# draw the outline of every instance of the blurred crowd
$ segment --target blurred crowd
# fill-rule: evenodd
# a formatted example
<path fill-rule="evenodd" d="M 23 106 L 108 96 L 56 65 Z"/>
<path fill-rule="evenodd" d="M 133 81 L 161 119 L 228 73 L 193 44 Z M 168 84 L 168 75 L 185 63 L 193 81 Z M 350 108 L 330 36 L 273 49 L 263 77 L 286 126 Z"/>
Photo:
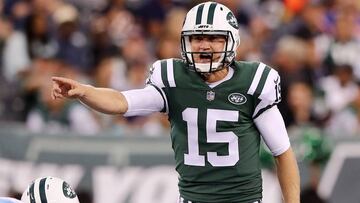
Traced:
<path fill-rule="evenodd" d="M 98 134 L 102 132 L 118 134 L 136 130 L 154 136 L 166 133 L 168 128 L 167 119 L 162 115 L 158 114 L 143 118 L 134 118 L 108 117 L 89 110 L 80 103 L 66 100 L 54 100 L 50 99 L 51 76 L 65 76 L 100 87 L 109 87 L 119 90 L 124 90 L 143 87 L 150 66 L 155 60 L 173 57 L 180 58 L 180 35 L 182 22 L 188 9 L 201 1 L 197 0 L 176 1 L 171 0 L 4 0 L 0 0 L 0 99 L 0 120 L 25 122 L 31 132 L 63 133 L 67 131 L 90 135 Z M 282 102 L 279 107 L 291 132 L 305 126 L 320 128 L 327 136 L 354 136 L 360 133 L 360 59 L 357 55 L 360 51 L 360 17 L 359 13 L 360 1 L 345 0 L 218 0 L 233 10 L 240 24 L 241 45 L 238 51 L 237 60 L 248 60 L 263 61 L 279 71 L 282 79 Z"/>
<path fill-rule="evenodd" d="M 23 122 L 31 132 L 53 134 L 72 132 L 84 135 L 100 135 L 104 133 L 118 135 L 134 132 L 154 136 L 167 134 L 169 128 L 166 116 L 159 114 L 143 117 L 122 118 L 118 116 L 106 116 L 90 110 L 78 102 L 66 100 L 54 100 L 50 99 L 51 76 L 62 76 L 71 78 L 100 87 L 110 87 L 121 91 L 136 88 L 142 88 L 150 66 L 155 60 L 174 57 L 180 59 L 180 35 L 182 23 L 187 10 L 196 4 L 204 1 L 196 0 L 0 0 L 0 121 Z M 360 1 L 356 0 L 217 0 L 226 5 L 235 13 L 240 25 L 241 46 L 238 50 L 237 60 L 263 61 L 277 70 L 282 78 L 282 101 L 279 106 L 292 139 L 304 139 L 300 143 L 310 143 L 320 152 L 300 153 L 299 158 L 311 160 L 320 163 L 326 156 L 323 138 L 332 138 L 355 137 L 360 135 L 360 55 Z M 298 146 L 299 152 L 303 148 Z"/>
<path fill-rule="evenodd" d="M 77 102 L 66 100 L 54 100 L 50 99 L 51 76 L 65 76 L 100 87 L 110 87 L 121 91 L 124 90 L 143 87 L 150 66 L 155 60 L 174 57 L 180 58 L 180 34 L 183 19 L 188 9 L 201 1 L 196 0 L 28 0 L 0 0 L 0 121 L 23 121 L 31 132 L 46 132 L 52 134 L 72 132 L 88 135 L 100 134 L 104 132 L 116 135 L 134 131 L 152 136 L 167 134 L 168 130 L 167 118 L 163 115 L 157 114 L 143 118 L 134 117 L 125 119 L 118 116 L 107 116 L 91 111 Z M 218 0 L 234 12 L 240 24 L 241 45 L 236 59 L 262 61 L 270 65 L 278 71 L 282 79 L 282 102 L 279 106 L 290 133 L 309 128 L 319 129 L 325 134 L 332 137 L 355 136 L 360 134 L 360 59 L 357 55 L 360 51 L 359 39 L 360 35 L 360 1 L 348 0 Z"/>
<path fill-rule="evenodd" d="M 158 114 L 143 118 L 132 118 L 110 117 L 91 111 L 77 102 L 66 100 L 54 100 L 50 99 L 51 76 L 65 76 L 100 87 L 109 87 L 119 90 L 124 90 L 143 87 L 150 66 L 155 60 L 173 57 L 180 58 L 180 34 L 182 22 L 188 8 L 200 2 L 199 0 L 56 0 L 0 0 L 0 121 L 23 121 L 31 132 L 41 132 L 54 133 L 72 132 L 88 135 L 94 135 L 104 132 L 118 134 L 136 131 L 153 136 L 164 134 L 168 131 L 168 124 L 165 116 Z M 336 137 L 360 135 L 360 59 L 357 55 L 360 51 L 360 18 L 359 13 L 360 1 L 344 0 L 218 0 L 233 10 L 240 24 L 241 44 L 236 59 L 262 61 L 270 65 L 280 73 L 282 80 L 282 102 L 279 106 L 290 132 L 309 127 L 318 128 L 328 136 Z"/>

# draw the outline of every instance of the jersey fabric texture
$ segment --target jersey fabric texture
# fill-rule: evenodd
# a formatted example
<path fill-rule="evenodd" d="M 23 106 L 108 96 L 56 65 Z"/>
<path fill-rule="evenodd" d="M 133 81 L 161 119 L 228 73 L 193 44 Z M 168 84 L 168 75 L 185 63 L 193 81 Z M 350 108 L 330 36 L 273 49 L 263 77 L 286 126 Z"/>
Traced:
<path fill-rule="evenodd" d="M 189 69 L 184 61 L 179 59 L 167 59 L 154 62 L 147 83 L 154 86 L 163 96 L 165 106 L 163 111 L 168 113 L 171 129 L 172 147 L 175 153 L 176 169 L 179 174 L 179 190 L 181 197 L 196 202 L 234 202 L 245 203 L 254 202 L 262 198 L 262 183 L 259 154 L 260 142 L 260 134 L 253 120 L 267 109 L 280 102 L 280 80 L 277 72 L 263 63 L 255 62 L 244 62 L 240 61 L 234 62 L 231 66 L 235 72 L 231 78 L 212 88 L 201 78 L 199 74 Z"/>

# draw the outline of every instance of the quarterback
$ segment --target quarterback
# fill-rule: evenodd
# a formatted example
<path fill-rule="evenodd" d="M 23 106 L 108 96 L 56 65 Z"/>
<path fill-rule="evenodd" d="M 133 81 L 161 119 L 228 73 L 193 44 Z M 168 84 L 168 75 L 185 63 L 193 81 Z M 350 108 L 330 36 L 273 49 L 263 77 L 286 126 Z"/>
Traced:
<path fill-rule="evenodd" d="M 176 170 L 179 174 L 179 202 L 187 203 L 222 203 L 226 202 L 249 203 L 258 203 L 262 201 L 262 181 L 259 157 L 260 140 L 263 139 L 271 151 L 276 161 L 278 177 L 285 203 L 299 203 L 300 180 L 296 160 L 292 151 L 283 119 L 277 107 L 277 103 L 281 101 L 280 80 L 278 72 L 261 62 L 253 62 L 235 61 L 236 51 L 240 43 L 237 20 L 231 11 L 224 5 L 214 2 L 206 2 L 195 6 L 186 15 L 181 34 L 182 59 L 167 59 L 156 61 L 152 66 L 145 88 L 120 92 L 106 88 L 98 88 L 80 83 L 71 79 L 59 77 L 53 77 L 52 97 L 56 99 L 61 98 L 75 98 L 92 108 L 101 112 L 111 114 L 121 114 L 125 116 L 145 115 L 155 112 L 163 112 L 167 114 L 171 125 L 171 137 L 176 163 Z"/>

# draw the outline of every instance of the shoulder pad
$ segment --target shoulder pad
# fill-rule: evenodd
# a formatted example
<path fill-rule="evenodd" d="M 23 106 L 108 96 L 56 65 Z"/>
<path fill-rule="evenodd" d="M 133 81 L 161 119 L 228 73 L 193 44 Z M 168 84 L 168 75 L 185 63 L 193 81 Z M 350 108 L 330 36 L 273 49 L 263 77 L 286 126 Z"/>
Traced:
<path fill-rule="evenodd" d="M 174 76 L 174 64 L 175 60 L 173 59 L 165 59 L 163 60 L 159 60 L 154 63 L 150 68 L 149 76 L 146 82 L 147 84 L 151 84 L 156 86 L 160 88 L 169 87 L 174 87 L 176 86 Z"/>

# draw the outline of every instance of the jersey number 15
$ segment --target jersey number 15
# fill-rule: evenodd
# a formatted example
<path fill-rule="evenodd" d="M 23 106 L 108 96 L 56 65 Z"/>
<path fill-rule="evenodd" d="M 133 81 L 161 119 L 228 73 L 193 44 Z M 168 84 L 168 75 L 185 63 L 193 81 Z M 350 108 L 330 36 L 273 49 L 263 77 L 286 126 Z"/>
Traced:
<path fill-rule="evenodd" d="M 212 109 L 208 109 L 206 119 L 206 143 L 228 143 L 228 155 L 220 155 L 216 152 L 207 152 L 206 155 L 208 162 L 213 166 L 218 167 L 233 166 L 239 161 L 239 157 L 238 138 L 233 131 L 223 132 L 217 132 L 216 127 L 217 121 L 225 121 L 234 122 L 238 121 L 239 113 L 236 111 L 226 110 Z M 205 155 L 200 155 L 199 151 L 198 132 L 198 108 L 187 108 L 182 112 L 183 120 L 187 122 L 188 146 L 188 153 L 184 155 L 184 161 L 185 165 L 196 166 L 205 166 Z"/>

